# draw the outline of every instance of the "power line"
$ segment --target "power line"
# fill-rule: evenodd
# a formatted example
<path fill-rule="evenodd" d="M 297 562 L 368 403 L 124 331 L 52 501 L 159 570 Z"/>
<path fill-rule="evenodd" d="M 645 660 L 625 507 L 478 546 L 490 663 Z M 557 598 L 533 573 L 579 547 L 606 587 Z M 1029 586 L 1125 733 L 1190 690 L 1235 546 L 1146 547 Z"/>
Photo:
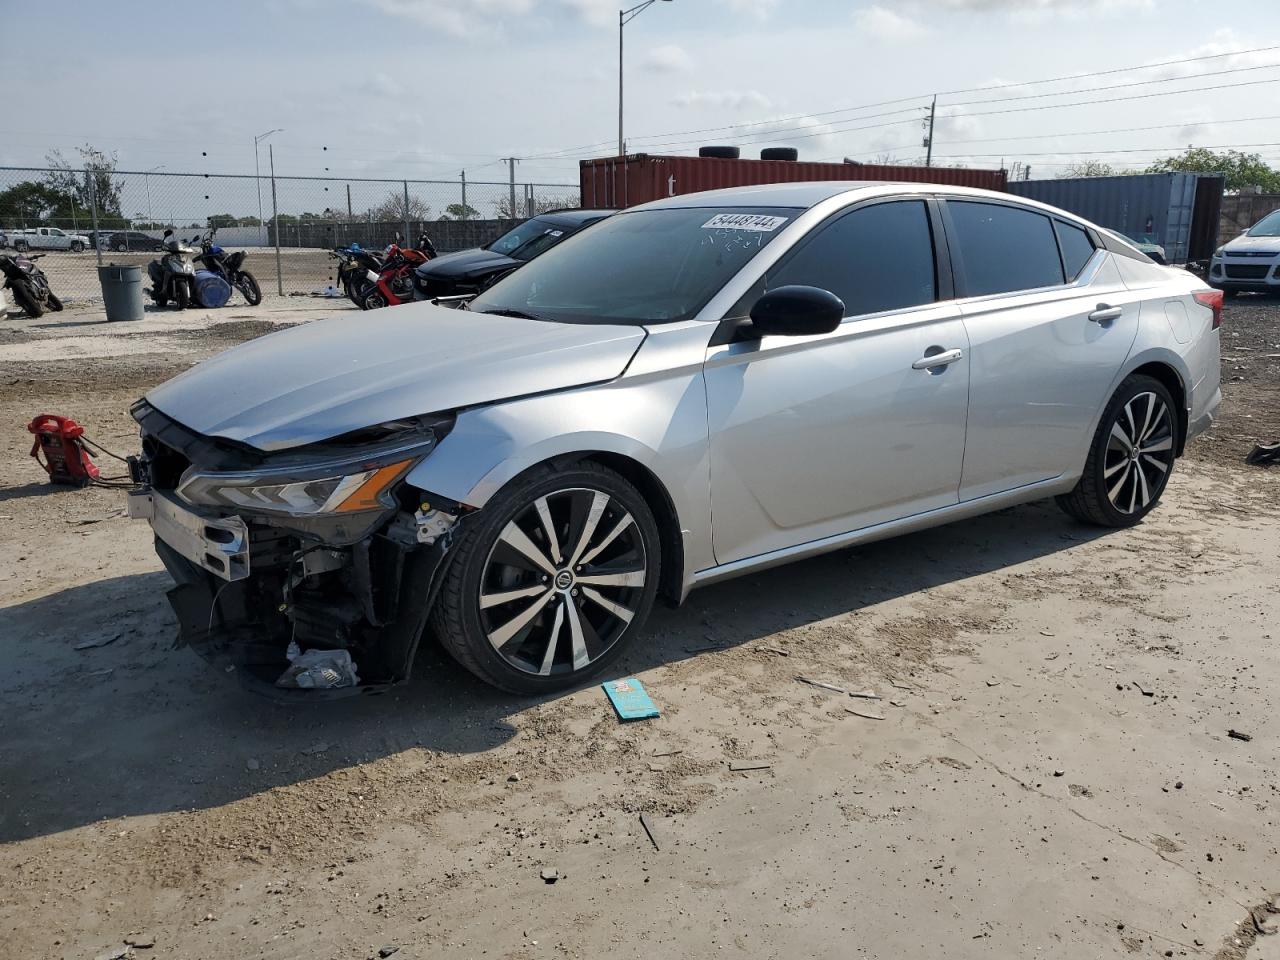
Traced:
<path fill-rule="evenodd" d="M 1167 146 L 1150 148 L 1134 148 L 1103 150 L 1063 151 L 1033 152 L 1016 151 L 1017 157 L 1062 156 L 1066 154 L 1077 156 L 1089 156 L 1165 152 L 1173 148 Z M 1280 146 L 1280 141 L 1274 142 L 1209 145 L 1200 145 L 1200 149 L 1221 150 Z M 949 154 L 941 156 L 941 159 L 985 158 L 1010 156 L 1010 150 L 1002 153 Z"/>

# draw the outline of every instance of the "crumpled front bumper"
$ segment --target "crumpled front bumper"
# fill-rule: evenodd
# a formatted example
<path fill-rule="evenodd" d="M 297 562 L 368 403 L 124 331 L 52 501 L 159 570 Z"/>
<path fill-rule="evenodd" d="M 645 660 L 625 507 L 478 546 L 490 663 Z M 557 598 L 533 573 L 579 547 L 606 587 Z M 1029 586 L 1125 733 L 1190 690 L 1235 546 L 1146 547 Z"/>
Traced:
<path fill-rule="evenodd" d="M 352 545 L 339 548 L 305 540 L 264 520 L 198 515 L 168 493 L 145 488 L 129 495 L 130 515 L 147 520 L 153 528 L 157 553 L 176 584 L 166 594 L 178 620 L 177 645 L 186 644 L 211 664 L 236 677 L 248 689 L 278 701 L 332 699 L 379 692 L 408 679 L 448 551 L 449 537 L 426 546 L 397 540 L 385 528 Z M 329 689 L 278 688 L 276 681 L 290 665 L 287 652 L 292 642 L 308 649 L 347 649 L 358 665 L 361 684 Z"/>

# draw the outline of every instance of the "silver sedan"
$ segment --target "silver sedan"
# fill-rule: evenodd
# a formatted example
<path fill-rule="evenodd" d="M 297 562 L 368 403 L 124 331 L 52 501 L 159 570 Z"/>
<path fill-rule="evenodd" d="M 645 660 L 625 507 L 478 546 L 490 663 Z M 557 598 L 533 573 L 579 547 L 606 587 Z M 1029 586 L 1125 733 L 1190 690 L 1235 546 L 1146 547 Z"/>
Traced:
<path fill-rule="evenodd" d="M 155 389 L 133 407 L 144 442 L 129 511 L 153 524 L 184 640 L 252 686 L 290 698 L 378 689 L 407 678 L 421 636 L 434 634 L 469 671 L 503 689 L 532 694 L 564 689 L 609 669 L 641 632 L 657 596 L 679 604 L 693 588 L 762 568 L 1051 496 L 1076 520 L 1118 528 L 1136 523 L 1156 505 L 1187 440 L 1211 423 L 1218 405 L 1220 294 L 1188 273 L 1157 265 L 1125 241 L 1063 211 L 998 193 L 928 185 L 800 182 L 702 193 L 641 205 L 584 230 L 456 310 L 426 303 L 301 326 L 238 346 Z"/>

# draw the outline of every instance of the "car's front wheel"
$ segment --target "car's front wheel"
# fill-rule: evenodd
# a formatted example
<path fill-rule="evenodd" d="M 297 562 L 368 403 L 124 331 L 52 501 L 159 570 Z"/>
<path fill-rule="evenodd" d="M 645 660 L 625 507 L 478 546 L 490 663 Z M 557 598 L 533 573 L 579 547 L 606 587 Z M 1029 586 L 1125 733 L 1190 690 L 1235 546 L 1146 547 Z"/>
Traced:
<path fill-rule="evenodd" d="M 1072 491 L 1056 498 L 1059 506 L 1069 514 L 1082 521 L 1102 526 L 1123 527 L 1136 524 L 1155 506 L 1166 486 L 1176 455 L 1178 420 L 1175 403 L 1167 388 L 1155 378 L 1135 374 L 1123 382 L 1106 407 L 1094 437 L 1082 476 Z"/>
<path fill-rule="evenodd" d="M 562 471 L 543 466 L 527 473 L 496 494 L 462 536 L 433 612 L 434 629 L 445 647 L 463 666 L 490 684 L 515 693 L 540 694 L 572 687 L 605 669 L 620 656 L 647 619 L 657 591 L 661 557 L 657 525 L 647 502 L 625 478 L 595 463 L 583 462 Z"/>

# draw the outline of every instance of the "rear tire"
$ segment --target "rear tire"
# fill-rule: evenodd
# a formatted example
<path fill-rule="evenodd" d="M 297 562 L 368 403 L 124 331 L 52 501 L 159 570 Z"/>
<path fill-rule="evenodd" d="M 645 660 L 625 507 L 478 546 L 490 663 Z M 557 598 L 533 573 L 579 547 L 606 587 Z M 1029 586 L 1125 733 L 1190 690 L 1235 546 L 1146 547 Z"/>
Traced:
<path fill-rule="evenodd" d="M 459 538 L 432 614 L 434 629 L 443 646 L 459 663 L 485 682 L 512 693 L 538 695 L 574 687 L 615 663 L 641 630 L 654 602 L 660 577 L 661 547 L 654 515 L 639 492 L 623 477 L 593 462 L 583 462 L 558 471 L 546 465 L 529 471 L 496 494 Z"/>
<path fill-rule="evenodd" d="M 14 248 L 16 252 L 23 253 L 29 252 L 30 247 L 28 242 L 24 240 L 16 240 L 14 243 Z"/>
<path fill-rule="evenodd" d="M 1114 528 L 1131 526 L 1141 521 L 1158 503 L 1173 468 L 1179 427 L 1177 407 L 1168 389 L 1152 377 L 1136 375 L 1125 379 L 1108 403 L 1093 439 L 1081 478 L 1070 493 L 1056 497 L 1058 507 L 1082 522 Z"/>
<path fill-rule="evenodd" d="M 20 282 L 11 287 L 15 302 L 30 318 L 38 318 L 43 315 L 44 310 L 37 299 L 31 293 L 26 284 Z"/>
<path fill-rule="evenodd" d="M 260 287 L 254 276 L 246 271 L 241 271 L 236 278 L 235 285 L 250 306 L 259 305 L 263 299 Z"/>
<path fill-rule="evenodd" d="M 84 244 L 79 241 L 73 241 L 70 245 L 70 252 L 75 253 L 79 253 L 83 252 L 85 248 Z"/>

